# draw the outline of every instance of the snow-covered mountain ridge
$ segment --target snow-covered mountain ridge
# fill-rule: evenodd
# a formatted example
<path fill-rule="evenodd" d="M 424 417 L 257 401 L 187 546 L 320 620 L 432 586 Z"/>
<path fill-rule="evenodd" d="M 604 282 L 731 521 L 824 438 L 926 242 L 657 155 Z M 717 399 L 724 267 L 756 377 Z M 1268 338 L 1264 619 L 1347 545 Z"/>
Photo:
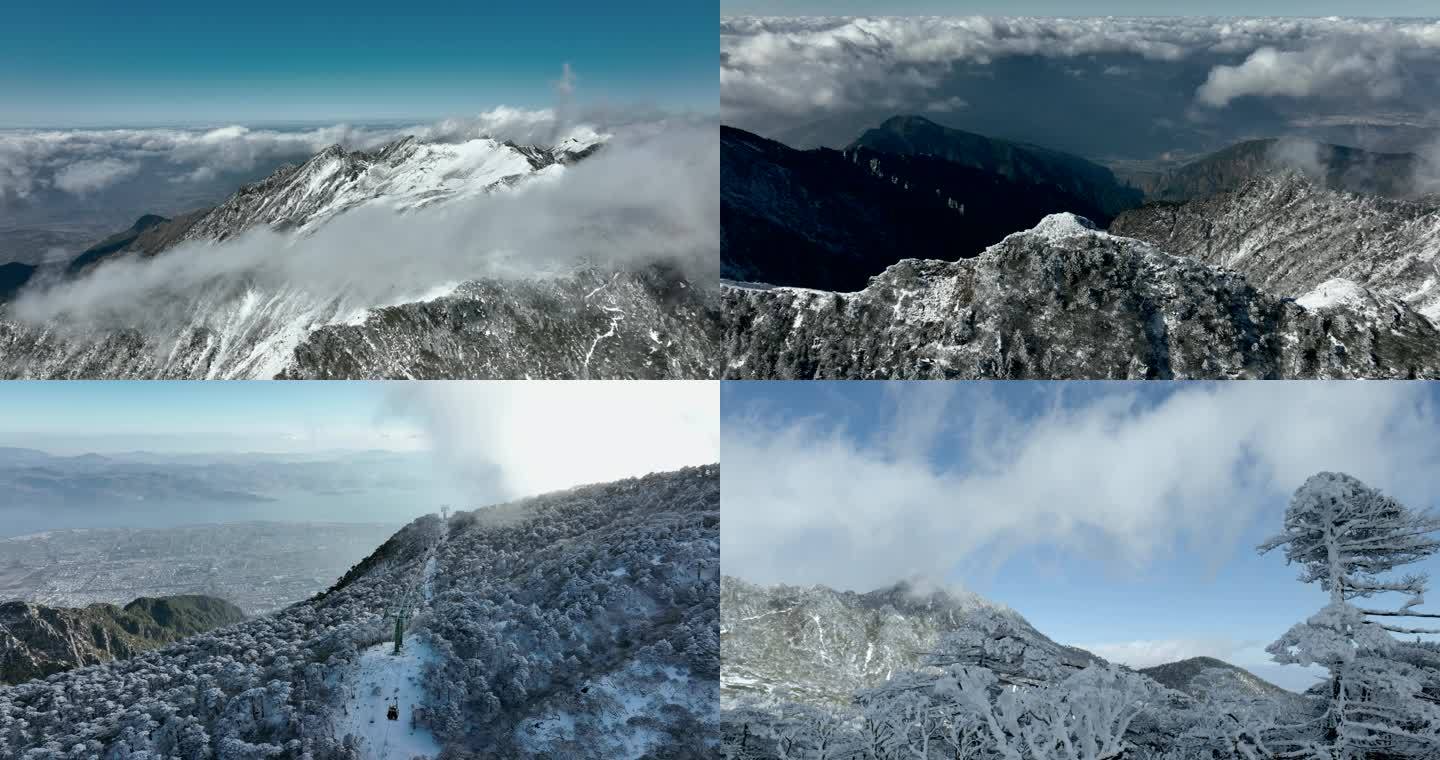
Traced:
<path fill-rule="evenodd" d="M 1064 379 L 1416 378 L 1440 377 L 1440 333 L 1431 321 L 1393 297 L 1363 290 L 1348 297 L 1304 304 L 1255 288 L 1242 274 L 1170 254 L 1142 240 L 1106 233 L 1073 214 L 1054 214 L 1031 229 L 1012 234 L 977 257 L 958 261 L 904 260 L 872 278 L 863 291 L 842 293 L 730 283 L 722 288 L 725 378 Z"/>
<path fill-rule="evenodd" d="M 283 167 L 261 182 L 245 186 L 213 210 L 161 222 L 94 253 L 77 272 L 93 281 L 80 298 L 106 293 L 109 263 L 160 256 L 182 274 L 218 268 L 204 257 L 236 256 L 222 241 L 249 241 L 244 254 L 269 245 L 259 264 L 237 264 L 193 287 L 171 286 L 163 279 L 135 298 L 156 302 L 154 310 L 129 308 L 72 325 L 62 307 L 49 319 L 0 317 L 0 376 L 12 378 L 526 378 L 706 378 L 715 376 L 716 292 L 711 283 L 695 282 L 668 261 L 578 262 L 551 270 L 535 263 L 536 272 L 470 276 L 463 272 L 425 279 L 407 270 L 375 287 L 375 271 L 335 272 L 327 265 L 309 288 L 284 276 L 292 264 L 304 271 L 304 241 L 348 213 L 395 214 L 370 223 L 425 224 L 421 209 L 441 208 L 460 219 L 490 195 L 565 182 L 571 166 L 595 154 L 611 137 L 579 126 L 553 146 L 524 146 L 483 137 L 456 143 L 435 143 L 406 138 L 369 153 L 330 147 L 299 166 Z M 148 270 L 131 269 L 122 275 L 145 283 Z M 439 265 L 419 262 L 419 270 L 449 272 Z M 258 229 L 274 230 L 274 238 L 253 238 Z M 45 290 L 30 295 L 43 303 Z"/>
<path fill-rule="evenodd" d="M 1440 202 L 1400 200 L 1327 189 L 1293 172 L 1252 179 L 1234 191 L 1187 202 L 1150 204 L 1121 214 L 1110 226 L 1111 233 L 1143 240 L 1169 253 L 1238 272 L 1264 290 L 1283 297 L 1298 298 L 1302 305 L 1323 300 L 1322 286 L 1333 293 L 1344 287 L 1335 281 L 1349 281 L 1366 290 L 1401 301 L 1433 320 L 1440 316 Z"/>
<path fill-rule="evenodd" d="M 395 633 L 395 610 L 409 608 L 406 665 L 394 671 L 419 683 L 406 696 L 395 731 L 408 731 L 412 720 L 452 757 L 713 758 L 718 721 L 719 467 L 705 466 L 588 486 L 439 518 L 428 514 L 399 531 L 324 593 L 280 611 L 122 660 L 0 689 L 0 757 L 65 758 L 160 756 L 184 758 L 310 757 L 314 760 L 357 760 L 363 756 L 349 711 L 373 702 L 354 688 L 364 662 Z M 387 725 L 384 714 L 360 717 L 361 725 Z"/>
<path fill-rule="evenodd" d="M 457 143 L 430 143 L 406 136 L 372 152 L 348 151 L 334 144 L 298 166 L 283 166 L 266 179 L 243 188 L 194 223 L 183 235 L 188 240 L 222 240 L 260 224 L 308 230 L 340 213 L 368 203 L 381 203 L 399 210 L 413 210 L 436 202 L 481 194 L 516 185 L 525 180 L 557 176 L 567 166 L 597 151 L 610 137 L 588 128 L 579 128 L 555 146 L 524 146 L 483 136 Z"/>
<path fill-rule="evenodd" d="M 1082 666 L 1100 658 L 1049 640 L 1015 611 L 972 594 L 943 591 L 921 592 L 906 583 L 867 593 L 840 592 L 824 587 L 764 587 L 726 576 L 721 589 L 722 700 L 729 705 L 748 698 L 768 702 L 788 701 L 824 705 L 847 705 L 861 689 L 877 686 L 900 674 L 922 669 L 940 652 L 963 652 L 973 646 L 989 654 L 993 665 L 1014 671 L 1017 676 L 1048 680 L 1061 662 Z"/>

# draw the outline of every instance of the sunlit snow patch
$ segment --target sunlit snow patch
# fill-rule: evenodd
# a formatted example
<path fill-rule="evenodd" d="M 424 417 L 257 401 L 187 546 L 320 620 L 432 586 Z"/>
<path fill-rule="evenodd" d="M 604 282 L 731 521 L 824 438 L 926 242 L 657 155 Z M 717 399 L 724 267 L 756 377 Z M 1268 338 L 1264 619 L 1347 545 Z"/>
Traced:
<path fill-rule="evenodd" d="M 684 706 L 683 713 L 697 716 L 705 724 L 717 719 L 714 681 L 696 678 L 684 667 L 633 662 L 618 671 L 587 681 L 569 704 L 557 705 L 552 701 L 550 709 L 538 718 L 524 721 L 515 731 L 521 746 L 533 752 L 563 756 L 567 746 L 580 746 L 601 751 L 599 757 L 642 759 L 667 740 L 663 728 L 668 705 Z"/>

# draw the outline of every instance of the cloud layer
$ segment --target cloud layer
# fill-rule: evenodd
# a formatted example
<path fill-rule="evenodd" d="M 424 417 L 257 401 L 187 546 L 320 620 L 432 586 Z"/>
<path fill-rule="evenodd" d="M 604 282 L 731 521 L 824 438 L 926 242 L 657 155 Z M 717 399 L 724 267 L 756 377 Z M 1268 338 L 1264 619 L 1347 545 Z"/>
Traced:
<path fill-rule="evenodd" d="M 1058 384 L 1047 387 L 1037 406 L 1024 410 L 987 396 L 987 389 L 897 385 L 874 433 L 860 434 L 838 419 L 778 420 L 772 409 L 727 409 L 723 427 L 722 540 L 726 572 L 761 582 L 814 583 L 866 591 L 914 575 L 944 577 L 965 561 L 1000 561 L 1017 551 L 1042 547 L 1081 552 L 1138 567 L 1181 544 L 1203 551 L 1234 552 L 1238 536 L 1259 517 L 1278 521 L 1286 497 L 1306 476 L 1325 469 L 1341 469 L 1413 503 L 1432 503 L 1440 487 L 1429 475 L 1440 461 L 1436 411 L 1420 386 L 1400 383 L 1189 384 L 1154 404 L 1125 385 L 1077 398 Z"/>
<path fill-rule="evenodd" d="M 533 382 L 444 382 L 391 384 L 386 414 L 417 428 L 440 463 L 478 504 L 492 503 L 572 487 L 719 461 L 719 402 L 716 384 L 696 381 L 578 383 L 537 381 Z"/>
<path fill-rule="evenodd" d="M 0 130 L 0 202 L 28 198 L 49 188 L 76 194 L 93 193 L 147 169 L 158 178 L 178 182 L 207 180 L 223 174 L 244 173 L 259 169 L 266 171 L 283 161 L 302 160 L 335 143 L 352 150 L 368 150 L 408 134 L 429 140 L 457 140 L 482 135 L 521 142 L 541 142 L 553 132 L 556 118 L 554 109 L 519 109 L 501 106 L 473 117 L 450 119 L 430 124 L 388 127 L 337 125 L 303 129 L 266 129 L 232 125 L 206 129 Z"/>
<path fill-rule="evenodd" d="M 924 112 L 1015 111 L 1013 100 L 1045 99 L 1064 84 L 1063 72 L 1098 112 L 1124 102 L 1178 98 L 1165 119 L 1205 120 L 1243 98 L 1315 101 L 1299 107 L 1329 112 L 1341 101 L 1433 116 L 1434 78 L 1440 71 L 1440 21 L 1329 18 L 1001 18 L 973 17 L 765 18 L 739 17 L 721 20 L 721 104 L 725 122 L 776 135 L 846 112 Z M 1058 97 L 1073 117 L 1103 118 L 1077 98 Z M 1009 87 L 986 90 L 985 78 L 1012 76 Z M 1058 74 L 1053 80 L 1035 75 L 1036 64 Z M 1089 91 L 1078 79 L 1112 83 Z M 1154 113 L 1129 128 L 1144 131 L 1155 117 Z M 1030 68 L 999 68 L 1006 63 L 1030 62 Z M 1149 87 L 1179 89 L 1175 93 L 1151 91 Z"/>
<path fill-rule="evenodd" d="M 437 203 L 404 215 L 384 205 L 363 206 L 339 215 L 304 236 L 258 228 L 221 243 L 194 240 L 151 258 L 125 257 L 102 264 L 77 279 L 28 289 L 12 305 L 13 316 L 25 321 L 63 329 L 140 328 L 163 346 L 192 327 L 207 326 L 224 335 L 264 333 L 271 348 L 299 340 L 311 326 L 356 318 L 369 308 L 437 297 L 465 280 L 481 278 L 542 277 L 584 265 L 625 268 L 663 261 L 680 266 L 695 282 L 714 281 L 718 241 L 718 131 L 714 122 L 681 120 L 619 126 L 603 151 L 566 169 L 562 178 L 543 177 L 492 194 Z M 473 130 L 452 124 L 426 136 L 432 139 L 444 129 Z M 538 121 L 523 128 L 549 129 Z"/>

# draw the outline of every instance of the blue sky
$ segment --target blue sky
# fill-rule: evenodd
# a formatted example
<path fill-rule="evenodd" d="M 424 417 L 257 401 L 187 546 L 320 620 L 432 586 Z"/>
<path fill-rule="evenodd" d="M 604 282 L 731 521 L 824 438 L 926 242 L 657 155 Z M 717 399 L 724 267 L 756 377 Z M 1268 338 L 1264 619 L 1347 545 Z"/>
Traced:
<path fill-rule="evenodd" d="M 478 507 L 570 487 L 718 462 L 718 393 L 715 383 L 675 381 L 587 383 L 565 382 L 396 382 L 112 381 L 30 382 L 0 382 L 0 447 L 34 448 L 57 455 L 150 453 L 167 454 L 310 454 L 343 459 L 346 451 L 383 449 L 416 453 L 407 462 L 408 474 L 432 488 L 403 498 L 389 492 L 331 498 L 293 494 L 241 514 L 220 504 L 174 514 L 170 505 L 103 505 L 101 512 L 32 510 L 5 514 L 5 494 L 0 495 L 0 534 L 96 524 L 173 524 L 175 520 L 250 519 L 367 519 L 414 515 L 414 500 L 452 500 Z"/>
<path fill-rule="evenodd" d="M 910 576 L 955 585 L 1014 607 L 1050 637 L 1140 666 L 1202 654 L 1227 659 L 1293 689 L 1309 683 L 1306 673 L 1269 664 L 1262 647 L 1326 603 L 1321 590 L 1301 584 L 1280 553 L 1258 556 L 1253 548 L 1280 527 L 1288 497 L 1305 478 L 1321 470 L 1343 470 L 1419 509 L 1440 505 L 1439 384 L 1393 383 L 1010 383 L 727 383 L 722 390 L 722 554 L 725 572 L 761 582 L 815 583 L 866 591 Z M 1440 571 L 1440 562 L 1430 561 L 1414 569 Z"/>
<path fill-rule="evenodd" d="M 271 382 L 119 381 L 47 382 L 0 382 L 0 446 L 30 447 L 58 454 L 113 453 L 140 450 L 170 453 L 264 452 L 297 453 L 379 449 L 426 452 L 459 480 L 485 475 L 487 488 L 523 495 L 718 461 L 718 394 L 714 383 L 677 381 L 592 383 L 554 382 Z"/>
<path fill-rule="evenodd" d="M 1170 15 L 1205 16 L 1348 16 L 1429 17 L 1437 14 L 1434 3 L 1420 0 L 1384 0 L 1368 3 L 1358 3 L 1351 0 L 1265 0 L 1261 2 L 1233 0 L 1215 0 L 1205 3 L 1177 2 L 1156 3 L 1152 0 L 1091 0 L 1087 3 L 1068 0 L 989 0 L 962 2 L 947 0 L 896 0 L 890 3 L 871 0 L 720 0 L 721 14 L 804 15 L 1043 15 L 1083 16 L 1125 15 L 1134 16 Z"/>
<path fill-rule="evenodd" d="M 188 123 L 421 119 L 473 113 L 498 105 L 533 108 L 553 105 L 563 63 L 570 63 L 577 78 L 574 98 L 580 103 L 641 103 L 714 112 L 718 99 L 716 11 L 712 3 L 624 0 L 605 4 L 564 0 L 541 3 L 438 2 L 400 4 L 373 2 L 279 2 L 260 0 L 239 5 L 158 1 L 144 7 L 87 0 L 74 3 L 21 3 L 8 7 L 0 31 L 0 126 L 149 125 Z"/>
<path fill-rule="evenodd" d="M 161 451 L 299 451 L 321 449 L 416 448 L 415 430 L 383 415 L 387 392 L 385 383 L 329 382 L 283 384 L 241 382 L 107 381 L 103 382 L 10 382 L 0 387 L 0 445 L 41 448 L 56 453 L 106 453 L 141 449 Z"/>

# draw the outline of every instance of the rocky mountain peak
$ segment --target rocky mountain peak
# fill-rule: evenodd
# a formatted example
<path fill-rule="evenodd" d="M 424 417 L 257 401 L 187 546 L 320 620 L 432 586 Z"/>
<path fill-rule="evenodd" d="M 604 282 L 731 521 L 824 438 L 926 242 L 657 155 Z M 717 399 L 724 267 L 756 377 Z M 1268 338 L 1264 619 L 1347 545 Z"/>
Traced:
<path fill-rule="evenodd" d="M 1054 643 L 1012 610 L 973 594 L 926 588 L 905 581 L 870 592 L 837 591 L 824 586 L 761 586 L 726 576 L 721 585 L 722 700 L 732 703 L 743 699 L 784 700 L 834 705 L 847 703 L 858 690 L 878 685 L 901 673 L 958 661 L 987 663 L 1031 680 L 1049 678 L 1044 671 L 1066 667 L 1064 663 L 1094 661 L 1095 656 Z"/>
<path fill-rule="evenodd" d="M 1432 321 L 1392 298 L 1378 308 L 1358 310 L 1342 301 L 1317 310 L 1256 288 L 1239 272 L 1172 255 L 1144 241 L 1089 229 L 1075 219 L 1057 215 L 1035 229 L 1011 235 L 973 259 L 945 261 L 907 259 L 887 268 L 855 294 L 731 284 L 722 290 L 727 378 L 1043 378 L 1047 379 L 1148 378 L 1395 378 L 1440 377 L 1439 333 Z"/>

